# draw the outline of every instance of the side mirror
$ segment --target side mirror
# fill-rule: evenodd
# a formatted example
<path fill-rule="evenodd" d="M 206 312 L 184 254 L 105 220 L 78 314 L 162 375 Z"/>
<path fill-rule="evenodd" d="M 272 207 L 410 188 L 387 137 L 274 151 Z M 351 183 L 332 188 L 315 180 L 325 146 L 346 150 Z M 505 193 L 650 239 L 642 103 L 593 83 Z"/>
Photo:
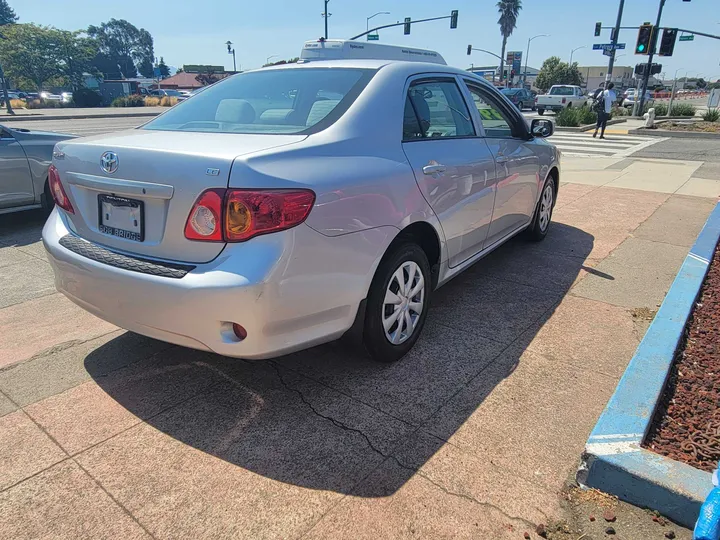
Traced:
<path fill-rule="evenodd" d="M 532 120 L 531 127 L 531 132 L 534 137 L 539 137 L 543 138 L 550 137 L 554 132 L 554 125 L 552 121 L 548 119 L 542 119 L 536 118 Z"/>

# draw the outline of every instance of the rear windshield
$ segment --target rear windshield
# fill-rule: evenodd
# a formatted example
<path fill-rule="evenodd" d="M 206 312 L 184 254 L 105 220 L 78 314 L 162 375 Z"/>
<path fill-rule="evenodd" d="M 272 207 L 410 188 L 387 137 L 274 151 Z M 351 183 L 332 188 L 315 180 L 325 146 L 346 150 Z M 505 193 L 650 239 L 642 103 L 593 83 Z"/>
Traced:
<path fill-rule="evenodd" d="M 501 92 L 506 95 L 514 95 L 520 92 L 520 89 L 502 89 Z"/>
<path fill-rule="evenodd" d="M 573 95 L 575 90 L 571 87 L 553 87 L 550 91 L 549 95 Z"/>
<path fill-rule="evenodd" d="M 292 68 L 284 69 L 262 70 L 236 75 L 220 82 L 191 97 L 142 127 L 149 130 L 260 134 L 299 134 L 315 132 L 325 128 L 336 120 L 346 111 L 374 74 L 375 70 L 335 68 Z"/>

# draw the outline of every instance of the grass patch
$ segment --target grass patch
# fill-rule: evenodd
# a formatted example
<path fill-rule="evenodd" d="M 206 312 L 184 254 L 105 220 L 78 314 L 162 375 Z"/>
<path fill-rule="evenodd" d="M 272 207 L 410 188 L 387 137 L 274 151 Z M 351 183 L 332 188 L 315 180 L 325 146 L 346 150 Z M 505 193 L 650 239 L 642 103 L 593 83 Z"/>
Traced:
<path fill-rule="evenodd" d="M 712 109 L 708 109 L 708 110 L 703 116 L 703 121 L 710 122 L 717 122 L 720 118 L 720 111 L 716 108 Z"/>
<path fill-rule="evenodd" d="M 143 96 L 132 94 L 134 95 L 122 96 L 118 97 L 113 100 L 111 104 L 112 107 L 143 107 L 145 104 Z"/>

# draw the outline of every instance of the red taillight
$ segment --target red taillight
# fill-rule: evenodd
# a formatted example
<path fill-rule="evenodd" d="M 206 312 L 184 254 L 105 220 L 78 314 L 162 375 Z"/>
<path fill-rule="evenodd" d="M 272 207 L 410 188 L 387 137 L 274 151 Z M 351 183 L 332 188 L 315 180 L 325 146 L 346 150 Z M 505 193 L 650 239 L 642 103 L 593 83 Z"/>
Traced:
<path fill-rule="evenodd" d="M 223 241 L 223 222 L 222 218 L 223 212 L 223 200 L 225 193 L 225 189 L 209 189 L 201 194 L 195 203 L 188 217 L 185 228 L 185 237 L 192 240 L 217 241 Z"/>
<path fill-rule="evenodd" d="M 314 203 L 315 193 L 309 190 L 297 190 L 283 189 L 275 190 L 211 189 L 202 193 L 193 207 L 186 223 L 185 232 L 186 238 L 193 240 L 237 242 L 245 241 L 255 236 L 288 229 L 300 224 L 308 217 Z"/>
<path fill-rule="evenodd" d="M 56 205 L 68 212 L 74 214 L 74 209 L 61 183 L 59 173 L 57 169 L 54 165 L 50 165 L 48 172 L 48 182 L 51 193 Z"/>
<path fill-rule="evenodd" d="M 566 98 L 562 98 L 562 104 L 565 104 L 566 102 Z"/>

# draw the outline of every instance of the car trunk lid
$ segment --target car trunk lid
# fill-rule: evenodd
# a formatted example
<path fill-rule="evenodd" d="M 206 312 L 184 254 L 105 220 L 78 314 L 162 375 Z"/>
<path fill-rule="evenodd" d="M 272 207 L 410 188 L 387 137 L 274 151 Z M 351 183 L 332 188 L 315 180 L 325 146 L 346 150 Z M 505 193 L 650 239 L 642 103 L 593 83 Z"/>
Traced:
<path fill-rule="evenodd" d="M 57 144 L 54 162 L 76 213 L 68 215 L 73 231 L 83 238 L 119 251 L 153 258 L 196 263 L 208 262 L 218 256 L 225 244 L 221 242 L 188 241 L 184 234 L 186 220 L 199 194 L 209 188 L 226 188 L 233 160 L 239 156 L 301 141 L 306 136 L 288 135 L 254 135 L 138 130 L 132 130 L 111 135 L 87 138 Z"/>

